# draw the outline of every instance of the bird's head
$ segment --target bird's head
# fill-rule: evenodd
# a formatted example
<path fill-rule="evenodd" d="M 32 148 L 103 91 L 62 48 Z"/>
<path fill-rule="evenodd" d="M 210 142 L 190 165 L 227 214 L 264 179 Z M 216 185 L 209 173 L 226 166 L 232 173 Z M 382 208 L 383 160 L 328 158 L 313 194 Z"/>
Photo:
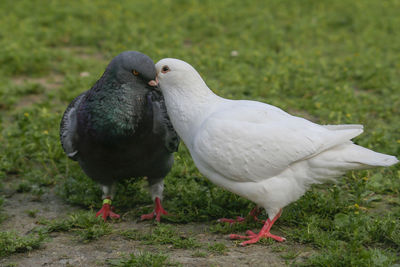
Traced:
<path fill-rule="evenodd" d="M 164 94 L 166 90 L 189 90 L 193 88 L 197 88 L 199 86 L 205 85 L 204 81 L 196 70 L 189 64 L 181 60 L 172 58 L 165 58 L 156 63 L 157 78 L 159 82 L 159 87 Z"/>
<path fill-rule="evenodd" d="M 110 63 L 107 68 L 108 73 L 109 73 L 115 77 L 119 83 L 123 84 L 140 81 L 145 83 L 153 87 L 157 86 L 158 83 L 156 79 L 156 69 L 154 63 L 152 59 L 146 55 L 136 51 L 125 51 L 116 56 Z"/>

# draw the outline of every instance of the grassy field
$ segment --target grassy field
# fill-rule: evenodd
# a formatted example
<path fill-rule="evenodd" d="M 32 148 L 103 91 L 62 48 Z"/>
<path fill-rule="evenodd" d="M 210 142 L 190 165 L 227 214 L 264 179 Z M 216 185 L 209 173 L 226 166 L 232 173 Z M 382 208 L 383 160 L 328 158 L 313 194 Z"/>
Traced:
<path fill-rule="evenodd" d="M 143 243 L 143 252 L 101 262 L 113 266 L 150 266 L 179 265 L 179 258 L 171 259 L 170 249 L 193 250 L 193 258 L 229 254 L 230 249 L 222 243 L 203 244 L 191 235 L 182 237 L 177 229 L 188 222 L 208 226 L 207 231 L 220 236 L 260 226 L 250 223 L 231 227 L 215 223 L 217 218 L 246 215 L 254 204 L 213 185 L 199 173 L 183 144 L 175 155 L 175 165 L 165 181 L 164 206 L 173 216 L 164 218 L 151 234 L 132 230 L 116 231 L 117 224 L 106 224 L 93 218 L 94 210 L 101 206 L 101 191 L 80 169 L 77 163 L 66 159 L 59 142 L 59 121 L 68 103 L 76 96 L 93 85 L 113 57 L 124 50 L 137 50 L 149 55 L 155 62 L 166 57 L 180 58 L 190 63 L 199 71 L 210 88 L 223 97 L 235 99 L 252 99 L 275 105 L 289 112 L 322 124 L 355 123 L 365 125 L 365 133 L 355 139 L 356 143 L 383 153 L 400 156 L 400 0 L 380 1 L 319 1 L 315 0 L 293 1 L 104 1 L 20 1 L 2 0 L 0 5 L 0 206 L 6 206 L 14 194 L 26 194 L 39 203 L 42 196 L 53 190 L 66 203 L 76 209 L 72 214 L 50 219 L 38 216 L 35 228 L 26 235 L 2 226 L 9 219 L 7 213 L 0 210 L 0 259 L 35 250 L 50 242 L 53 235 L 60 232 L 78 236 L 77 243 L 101 240 L 111 234 Z M 288 240 L 285 246 L 269 241 L 262 242 L 249 248 L 271 251 L 290 265 L 321 266 L 388 266 L 400 263 L 400 165 L 389 168 L 348 173 L 336 183 L 312 187 L 300 200 L 286 208 L 272 230 L 283 234 Z M 153 209 L 144 179 L 133 179 L 119 184 L 115 204 L 119 213 L 129 214 L 124 220 L 136 220 L 140 215 Z M 146 245 L 158 245 L 160 252 L 146 251 Z M 35 217 L 38 210 L 28 210 L 24 217 Z M 305 256 L 299 256 L 303 247 L 312 250 Z"/>

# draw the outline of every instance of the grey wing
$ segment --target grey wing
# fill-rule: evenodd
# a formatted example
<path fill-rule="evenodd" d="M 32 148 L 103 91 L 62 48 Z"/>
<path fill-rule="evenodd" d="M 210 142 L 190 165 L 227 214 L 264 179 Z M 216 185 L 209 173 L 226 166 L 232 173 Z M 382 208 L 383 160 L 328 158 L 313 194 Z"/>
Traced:
<path fill-rule="evenodd" d="M 180 139 L 178 135 L 174 129 L 168 115 L 166 111 L 164 113 L 166 117 L 165 120 L 166 136 L 165 143 L 167 150 L 172 153 L 178 151 L 178 150 Z"/>
<path fill-rule="evenodd" d="M 171 153 L 175 152 L 178 150 L 180 139 L 173 127 L 168 115 L 167 112 L 163 96 L 157 92 L 153 91 L 147 96 L 150 103 L 151 101 L 153 112 L 153 131 L 157 133 L 158 132 L 164 132 L 165 140 L 164 139 L 166 149 Z"/>
<path fill-rule="evenodd" d="M 77 110 L 80 104 L 88 92 L 86 91 L 74 99 L 69 105 L 65 111 L 62 118 L 60 125 L 60 138 L 61 144 L 65 152 L 69 158 L 76 161 L 78 157 L 78 151 L 76 145 L 78 139 L 77 128 Z"/>

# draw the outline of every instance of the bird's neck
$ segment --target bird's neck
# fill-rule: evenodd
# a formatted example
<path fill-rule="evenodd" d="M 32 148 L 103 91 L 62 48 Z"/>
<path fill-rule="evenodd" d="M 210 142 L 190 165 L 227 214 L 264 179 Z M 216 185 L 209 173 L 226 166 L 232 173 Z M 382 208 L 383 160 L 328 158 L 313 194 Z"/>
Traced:
<path fill-rule="evenodd" d="M 163 90 L 163 93 L 168 114 L 175 130 L 189 148 L 190 149 L 193 137 L 202 124 L 208 117 L 208 116 L 214 112 L 216 104 L 223 99 L 212 92 L 204 83 L 195 87 L 191 86 L 190 92 L 185 88 L 178 88 L 176 87 L 170 90 Z"/>
<path fill-rule="evenodd" d="M 141 88 L 134 90 L 128 86 L 122 85 L 115 89 L 103 88 L 103 90 L 90 92 L 90 94 L 84 106 L 85 112 L 83 113 L 84 125 L 88 125 L 94 136 L 104 136 L 105 139 L 113 137 L 130 136 L 135 132 L 135 127 L 142 118 L 142 107 L 144 108 L 146 102 L 145 95 L 147 91 Z"/>

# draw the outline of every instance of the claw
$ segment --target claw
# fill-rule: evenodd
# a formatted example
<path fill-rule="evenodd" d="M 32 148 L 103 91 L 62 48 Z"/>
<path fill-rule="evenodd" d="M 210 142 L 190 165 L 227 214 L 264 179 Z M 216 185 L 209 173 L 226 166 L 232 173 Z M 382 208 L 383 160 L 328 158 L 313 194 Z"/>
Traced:
<path fill-rule="evenodd" d="M 236 219 L 221 218 L 216 221 L 221 222 L 226 222 L 231 224 L 236 223 L 241 223 L 245 221 L 245 218 L 239 216 L 238 215 Z"/>
<path fill-rule="evenodd" d="M 231 224 L 236 223 L 241 223 L 245 222 L 247 218 L 242 218 L 244 217 L 237 216 L 236 219 L 233 219 L 223 218 L 216 220 L 219 222 L 226 222 Z M 259 208 L 257 207 L 256 207 L 252 209 L 249 214 L 248 217 L 250 217 L 254 219 L 254 221 L 262 221 L 260 222 L 265 223 L 265 221 L 261 220 L 258 219 L 257 217 L 260 212 L 261 212 Z"/>
<path fill-rule="evenodd" d="M 271 227 L 280 216 L 283 210 L 279 210 L 281 211 L 274 217 L 272 221 L 268 218 L 267 221 L 265 221 L 264 225 L 258 234 L 255 233 L 250 230 L 246 231 L 246 235 L 245 236 L 233 234 L 229 235 L 230 239 L 250 239 L 239 244 L 242 246 L 245 246 L 249 244 L 257 243 L 261 238 L 271 238 L 279 242 L 282 242 L 286 240 L 285 238 L 271 234 L 270 231 Z"/>
<path fill-rule="evenodd" d="M 152 212 L 148 214 L 144 214 L 141 216 L 141 220 L 149 220 L 154 218 L 155 217 L 156 217 L 156 221 L 160 222 L 161 216 L 162 215 L 169 215 L 167 211 L 164 210 L 161 204 L 161 201 L 159 197 L 156 197 L 155 200 L 155 210 Z"/>
<path fill-rule="evenodd" d="M 230 234 L 229 237 L 231 239 L 247 239 L 251 237 L 245 236 L 234 234 Z"/>
<path fill-rule="evenodd" d="M 108 217 L 113 218 L 111 219 L 116 219 L 120 218 L 120 215 L 115 213 L 112 211 L 113 207 L 111 207 L 111 199 L 107 198 L 105 199 L 104 199 L 102 208 L 96 213 L 96 217 L 102 215 L 103 220 L 106 221 Z"/>

